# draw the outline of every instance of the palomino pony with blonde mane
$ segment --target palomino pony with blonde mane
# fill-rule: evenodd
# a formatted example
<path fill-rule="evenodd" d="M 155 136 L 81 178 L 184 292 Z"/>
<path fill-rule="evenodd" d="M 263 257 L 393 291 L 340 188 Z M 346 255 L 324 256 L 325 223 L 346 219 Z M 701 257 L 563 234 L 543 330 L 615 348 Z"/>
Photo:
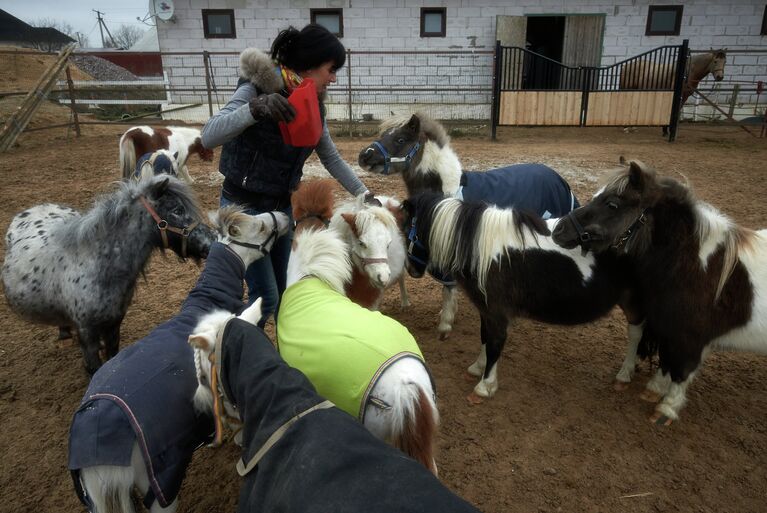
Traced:
<path fill-rule="evenodd" d="M 325 229 L 323 217 L 311 213 L 332 211 L 333 199 L 331 189 L 321 182 L 305 182 L 293 195 L 292 202 L 297 225 L 288 267 L 287 288 L 281 300 L 277 328 L 278 347 L 281 355 L 290 365 L 304 372 L 320 393 L 346 412 L 360 420 L 374 435 L 400 449 L 436 473 L 434 450 L 439 416 L 436 405 L 434 387 L 418 345 L 406 328 L 393 319 L 355 304 L 343 293 L 352 276 L 352 266 L 347 245 L 334 229 Z"/>
<path fill-rule="evenodd" d="M 649 381 L 643 398 L 657 403 L 650 421 L 667 425 L 677 418 L 686 401 L 686 392 L 708 354 L 716 348 L 739 349 L 767 354 L 767 230 L 754 231 L 741 227 L 710 205 L 696 198 L 688 187 L 670 178 L 656 176 L 655 172 L 634 160 L 626 168 L 619 170 L 589 204 L 573 211 L 569 217 L 560 221 L 553 233 L 553 240 L 565 248 L 581 247 L 597 256 L 615 254 L 627 257 L 634 274 L 639 276 L 641 306 L 646 315 L 646 328 L 658 346 L 660 366 L 654 378 Z"/>

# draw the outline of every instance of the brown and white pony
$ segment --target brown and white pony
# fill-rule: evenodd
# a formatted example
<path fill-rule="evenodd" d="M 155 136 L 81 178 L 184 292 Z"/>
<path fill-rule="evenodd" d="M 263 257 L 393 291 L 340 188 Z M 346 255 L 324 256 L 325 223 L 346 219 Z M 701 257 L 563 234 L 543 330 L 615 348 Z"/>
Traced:
<path fill-rule="evenodd" d="M 425 364 L 422 360 L 410 357 L 402 358 L 391 354 L 392 363 L 381 370 L 369 385 L 369 399 L 362 406 L 359 417 L 365 427 L 377 437 L 400 449 L 436 474 L 437 470 L 434 455 L 439 419 L 433 384 Z M 287 293 L 292 285 L 305 278 L 316 278 L 330 286 L 327 294 L 343 295 L 352 275 L 352 267 L 348 246 L 337 231 L 331 228 L 326 230 L 328 214 L 333 208 L 332 186 L 323 180 L 302 183 L 291 199 L 296 226 L 287 275 Z M 346 325 L 312 326 L 311 331 L 315 340 L 306 342 L 308 346 L 320 339 L 327 344 L 328 338 L 340 333 L 345 338 L 357 340 L 362 346 L 367 345 L 363 335 L 354 328 L 381 314 L 369 311 L 361 306 L 350 304 L 358 314 Z M 282 303 L 278 325 L 278 345 L 281 324 L 285 317 Z M 403 333 L 401 325 L 396 333 Z M 392 325 L 398 324 L 390 319 Z M 296 365 L 300 370 L 307 371 Z"/>
<path fill-rule="evenodd" d="M 660 367 L 642 397 L 658 403 L 650 421 L 667 425 L 677 418 L 686 401 L 686 392 L 706 356 L 715 348 L 740 349 L 767 354 L 767 230 L 753 231 L 741 227 L 710 205 L 694 197 L 689 188 L 670 178 L 660 177 L 639 162 L 632 162 L 624 169 L 619 170 L 589 204 L 573 211 L 568 218 L 563 218 L 553 232 L 553 240 L 565 248 L 581 247 L 596 254 L 616 253 L 626 255 L 637 277 L 643 311 L 646 315 L 645 328 L 658 345 Z"/>
<path fill-rule="evenodd" d="M 173 126 L 163 127 L 137 126 L 129 129 L 121 136 L 119 146 L 119 159 L 123 178 L 127 179 L 134 175 L 137 159 L 143 155 L 162 149 L 169 150 L 171 154 L 178 152 L 177 160 L 179 171 L 179 177 L 190 183 L 195 182 L 189 174 L 186 162 L 190 155 L 196 154 L 204 161 L 212 162 L 214 154 L 213 150 L 205 148 L 201 141 L 200 130 L 194 128 Z"/>

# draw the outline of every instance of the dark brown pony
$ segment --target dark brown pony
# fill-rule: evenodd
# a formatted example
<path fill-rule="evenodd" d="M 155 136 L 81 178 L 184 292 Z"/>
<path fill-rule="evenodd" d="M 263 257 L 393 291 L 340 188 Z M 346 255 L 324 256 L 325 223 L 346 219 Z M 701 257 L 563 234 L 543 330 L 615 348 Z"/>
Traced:
<path fill-rule="evenodd" d="M 711 206 L 695 198 L 689 188 L 672 179 L 659 177 L 639 162 L 631 162 L 626 168 L 617 172 L 605 188 L 587 205 L 573 211 L 568 218 L 562 219 L 553 232 L 554 241 L 566 248 L 580 247 L 598 254 L 618 253 L 627 255 L 638 281 L 642 306 L 646 316 L 645 329 L 658 345 L 660 368 L 642 396 L 648 400 L 659 401 L 650 421 L 667 425 L 676 420 L 686 401 L 686 391 L 708 353 L 718 347 L 767 352 L 767 273 L 767 230 L 756 232 L 742 228 Z"/>
<path fill-rule="evenodd" d="M 137 159 L 143 155 L 162 149 L 169 150 L 171 154 L 178 152 L 177 158 L 180 177 L 190 183 L 194 182 L 185 166 L 189 155 L 196 154 L 204 161 L 212 162 L 214 154 L 213 150 L 205 148 L 201 141 L 200 131 L 194 128 L 169 126 L 163 127 L 138 126 L 131 128 L 124 133 L 120 140 L 120 165 L 122 172 L 122 176 L 125 180 L 134 174 Z"/>

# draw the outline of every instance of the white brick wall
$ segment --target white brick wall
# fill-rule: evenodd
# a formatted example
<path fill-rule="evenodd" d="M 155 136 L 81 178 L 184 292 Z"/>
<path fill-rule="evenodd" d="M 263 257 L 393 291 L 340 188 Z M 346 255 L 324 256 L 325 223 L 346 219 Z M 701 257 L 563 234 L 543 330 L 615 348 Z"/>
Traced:
<path fill-rule="evenodd" d="M 344 35 L 342 42 L 351 50 L 490 50 L 494 49 L 496 16 L 595 14 L 605 14 L 602 56 L 602 65 L 608 65 L 663 45 L 681 43 L 682 39 L 689 39 L 691 50 L 725 46 L 729 50 L 767 48 L 767 37 L 760 34 L 766 0 L 385 0 L 175 0 L 175 22 L 158 22 L 158 34 L 161 52 L 239 50 L 252 46 L 267 50 L 280 29 L 292 25 L 300 28 L 310 21 L 310 8 L 343 8 Z M 489 67 L 491 60 L 474 59 L 470 64 L 445 65 L 438 61 L 417 64 L 418 70 L 412 72 L 397 68 L 390 59 L 377 65 L 369 55 L 365 62 L 371 69 L 353 68 L 352 84 L 414 85 L 431 84 L 454 84 L 464 76 L 463 84 L 489 83 L 488 73 L 476 73 L 470 66 Z M 684 5 L 680 36 L 645 36 L 648 9 L 649 5 Z M 230 8 L 235 10 L 237 39 L 204 39 L 200 10 Z M 764 57 L 737 60 L 737 54 L 729 54 L 726 76 L 738 80 L 767 80 L 767 64 Z M 420 7 L 447 7 L 447 33 L 445 38 L 420 38 Z M 337 90 L 346 85 L 346 73 L 341 73 Z M 183 75 L 170 73 L 171 77 Z"/>

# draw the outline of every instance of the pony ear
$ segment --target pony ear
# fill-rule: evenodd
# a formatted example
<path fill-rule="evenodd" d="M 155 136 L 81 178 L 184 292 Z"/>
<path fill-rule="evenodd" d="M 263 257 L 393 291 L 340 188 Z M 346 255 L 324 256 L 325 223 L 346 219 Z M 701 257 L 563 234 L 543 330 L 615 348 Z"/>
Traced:
<path fill-rule="evenodd" d="M 645 170 L 643 169 L 641 164 L 635 161 L 630 161 L 629 166 L 629 181 L 632 186 L 638 189 L 642 189 L 644 185 L 645 179 Z"/>
<path fill-rule="evenodd" d="M 178 160 L 179 152 L 177 151 L 173 154 L 173 158 L 176 160 Z"/>
<path fill-rule="evenodd" d="M 240 236 L 241 236 L 241 230 L 238 224 L 233 224 L 228 227 L 228 233 L 231 237 L 236 238 Z"/>
<path fill-rule="evenodd" d="M 192 334 L 188 338 L 188 343 L 193 347 L 205 351 L 210 351 L 210 344 L 208 340 L 205 336 Z"/>
<path fill-rule="evenodd" d="M 217 228 L 220 226 L 220 218 L 218 209 L 213 211 L 208 211 L 207 216 L 210 223 L 212 227 Z"/>
<path fill-rule="evenodd" d="M 420 130 L 420 120 L 417 114 L 413 114 L 407 124 L 408 129 L 414 132 L 414 133 L 418 133 Z"/>
<path fill-rule="evenodd" d="M 619 158 L 619 164 L 625 166 L 627 165 L 627 162 L 624 156 L 622 155 L 620 155 Z"/>
<path fill-rule="evenodd" d="M 248 307 L 237 317 L 251 324 L 256 325 L 262 316 L 262 311 L 261 306 L 263 301 L 262 297 L 258 297 L 253 304 Z"/>
<path fill-rule="evenodd" d="M 166 191 L 169 185 L 169 178 L 166 178 L 151 187 L 151 193 L 152 197 L 157 198 L 163 195 Z"/>
<path fill-rule="evenodd" d="M 346 222 L 350 227 L 355 237 L 359 237 L 359 235 L 356 224 L 356 214 L 348 213 L 345 212 L 340 215 Z"/>

